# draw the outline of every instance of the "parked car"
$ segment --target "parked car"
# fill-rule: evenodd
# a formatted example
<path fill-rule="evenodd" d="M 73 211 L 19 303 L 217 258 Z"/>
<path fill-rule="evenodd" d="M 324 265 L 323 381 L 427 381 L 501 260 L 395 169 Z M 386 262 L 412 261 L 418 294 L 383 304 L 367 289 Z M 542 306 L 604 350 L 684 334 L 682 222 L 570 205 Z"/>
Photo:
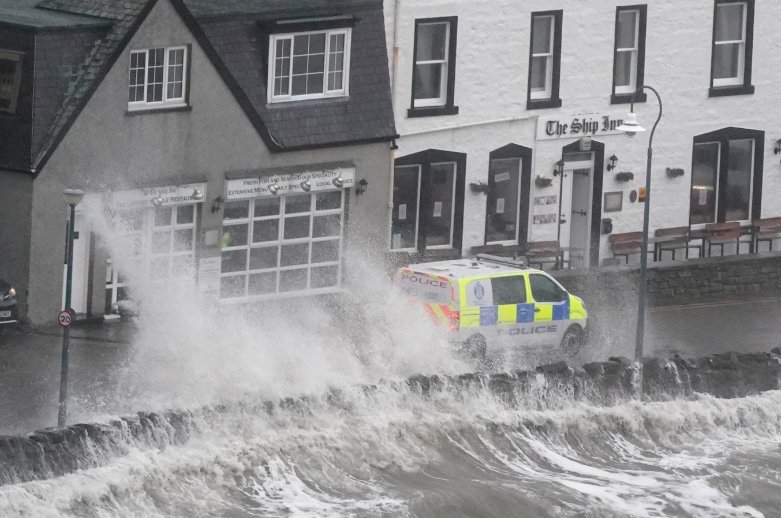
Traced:
<path fill-rule="evenodd" d="M 11 284 L 0 278 L 0 325 L 15 323 L 18 321 L 18 309 L 16 297 L 16 291 Z"/>
<path fill-rule="evenodd" d="M 570 293 L 544 271 L 528 268 L 523 261 L 480 254 L 474 258 L 415 264 L 399 269 L 395 277 L 395 283 L 411 301 L 421 305 L 427 314 L 437 322 L 450 327 L 452 342 L 471 357 L 480 358 L 492 350 L 518 348 L 559 348 L 568 356 L 575 356 L 587 339 L 588 314 L 583 299 Z"/>

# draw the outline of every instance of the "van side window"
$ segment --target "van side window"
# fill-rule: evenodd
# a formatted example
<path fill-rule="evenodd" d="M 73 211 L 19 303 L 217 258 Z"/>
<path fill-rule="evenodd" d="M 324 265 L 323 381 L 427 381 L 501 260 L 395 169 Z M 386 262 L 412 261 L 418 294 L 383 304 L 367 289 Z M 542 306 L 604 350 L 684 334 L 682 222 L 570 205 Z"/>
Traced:
<path fill-rule="evenodd" d="M 523 275 L 516 276 L 493 278 L 491 280 L 493 295 L 493 301 L 494 305 L 518 304 L 526 302 L 526 289 Z"/>
<path fill-rule="evenodd" d="M 560 287 L 556 285 L 553 281 L 544 275 L 536 274 L 530 274 L 529 278 L 532 295 L 536 302 L 561 302 L 564 298 L 564 293 Z"/>

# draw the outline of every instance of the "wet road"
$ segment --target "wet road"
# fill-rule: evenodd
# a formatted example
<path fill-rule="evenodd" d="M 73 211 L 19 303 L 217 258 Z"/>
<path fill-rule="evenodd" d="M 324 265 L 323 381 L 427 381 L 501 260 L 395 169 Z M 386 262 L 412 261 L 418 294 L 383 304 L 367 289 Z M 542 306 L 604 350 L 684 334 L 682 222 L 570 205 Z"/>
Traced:
<path fill-rule="evenodd" d="M 647 316 L 646 355 L 668 356 L 675 353 L 698 355 L 729 351 L 766 351 L 780 344 L 779 327 L 781 320 L 781 298 L 731 301 L 676 307 L 650 308 Z M 25 334 L 6 328 L 0 334 L 0 434 L 18 433 L 54 425 L 56 421 L 60 369 L 61 337 L 56 329 L 47 333 Z M 95 329 L 75 329 L 71 344 L 71 358 L 69 423 L 78 420 L 81 407 L 113 414 L 115 409 L 101 407 L 103 394 L 121 392 L 122 370 L 133 351 L 128 342 L 133 332 L 123 324 L 111 324 Z M 604 359 L 612 355 L 634 356 L 634 308 L 628 308 L 619 318 L 591 307 L 592 313 L 599 324 L 592 343 L 583 354 L 583 360 Z"/>

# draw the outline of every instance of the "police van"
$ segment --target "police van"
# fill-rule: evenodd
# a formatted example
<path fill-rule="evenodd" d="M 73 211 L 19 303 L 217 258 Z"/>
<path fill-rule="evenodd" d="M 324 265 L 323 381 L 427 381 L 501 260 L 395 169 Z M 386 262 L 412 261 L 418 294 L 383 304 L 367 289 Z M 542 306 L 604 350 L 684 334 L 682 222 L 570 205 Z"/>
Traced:
<path fill-rule="evenodd" d="M 479 254 L 474 258 L 415 264 L 399 269 L 394 278 L 394 283 L 410 301 L 420 306 L 435 322 L 449 326 L 453 341 L 472 357 L 479 358 L 494 350 L 518 347 L 531 348 L 560 348 L 568 356 L 575 356 L 587 339 L 588 314 L 583 299 L 571 294 L 546 272 L 526 267 L 524 260 Z"/>

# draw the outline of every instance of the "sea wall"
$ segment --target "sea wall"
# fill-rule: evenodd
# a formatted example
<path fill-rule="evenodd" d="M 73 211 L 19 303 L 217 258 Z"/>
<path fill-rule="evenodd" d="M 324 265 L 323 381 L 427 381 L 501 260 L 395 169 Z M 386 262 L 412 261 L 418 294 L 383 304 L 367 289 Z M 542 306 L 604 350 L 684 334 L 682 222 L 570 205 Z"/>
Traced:
<path fill-rule="evenodd" d="M 716 296 L 745 295 L 778 295 L 781 291 L 781 253 L 767 252 L 759 254 L 747 254 L 674 261 L 649 262 L 647 273 L 647 283 L 650 302 L 658 304 L 681 303 L 691 300 Z M 567 270 L 551 272 L 566 288 L 574 293 L 599 298 L 614 297 L 616 293 L 625 294 L 636 292 L 639 281 L 639 264 L 631 263 L 627 265 L 611 266 L 593 270 Z"/>
<path fill-rule="evenodd" d="M 410 397 L 467 397 L 483 393 L 512 408 L 540 409 L 561 408 L 580 402 L 602 405 L 613 405 L 630 400 L 661 401 L 707 394 L 723 398 L 736 398 L 779 388 L 781 369 L 781 349 L 777 348 L 770 353 L 721 354 L 698 358 L 650 359 L 635 363 L 625 358 L 612 358 L 605 362 L 593 362 L 576 369 L 564 362 L 541 366 L 535 370 L 488 374 L 472 373 L 455 376 L 417 375 L 405 380 L 358 387 L 359 397 L 370 397 L 375 391 L 390 390 L 406 393 Z M 236 404 L 205 407 L 195 410 L 171 410 L 157 413 L 143 412 L 102 423 L 76 424 L 61 428 L 50 428 L 23 435 L 0 437 L 0 485 L 45 479 L 106 464 L 112 458 L 126 454 L 134 448 L 157 449 L 186 443 L 192 437 L 206 433 L 218 426 L 230 426 L 237 415 L 267 416 L 271 419 L 286 415 L 307 416 L 316 411 L 350 411 L 355 393 L 349 396 L 342 390 L 333 390 L 319 396 L 305 396 L 275 401 L 244 401 Z"/>

